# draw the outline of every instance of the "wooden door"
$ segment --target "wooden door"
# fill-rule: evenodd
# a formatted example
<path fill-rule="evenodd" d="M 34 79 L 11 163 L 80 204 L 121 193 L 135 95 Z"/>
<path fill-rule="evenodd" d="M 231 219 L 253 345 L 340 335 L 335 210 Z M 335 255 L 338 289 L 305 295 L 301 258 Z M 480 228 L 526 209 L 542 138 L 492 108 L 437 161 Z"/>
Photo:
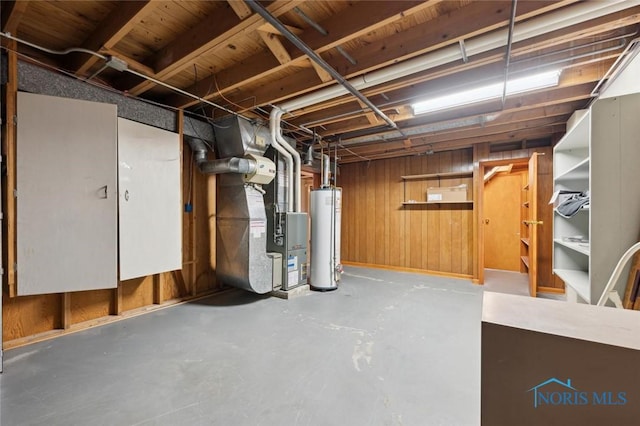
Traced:
<path fill-rule="evenodd" d="M 520 196 L 523 176 L 521 171 L 514 173 L 501 173 L 495 176 L 485 184 L 484 193 L 484 216 L 483 220 L 485 247 L 485 268 L 515 271 L 520 272 L 520 204 Z"/>
<path fill-rule="evenodd" d="M 538 252 L 538 225 L 542 223 L 538 221 L 537 213 L 538 211 L 538 156 L 541 154 L 533 153 L 529 161 L 529 176 L 527 188 L 529 192 L 529 210 L 528 208 L 529 216 L 525 221 L 528 230 L 529 246 L 528 252 L 529 266 L 529 292 L 531 297 L 536 297 L 537 293 Z"/>

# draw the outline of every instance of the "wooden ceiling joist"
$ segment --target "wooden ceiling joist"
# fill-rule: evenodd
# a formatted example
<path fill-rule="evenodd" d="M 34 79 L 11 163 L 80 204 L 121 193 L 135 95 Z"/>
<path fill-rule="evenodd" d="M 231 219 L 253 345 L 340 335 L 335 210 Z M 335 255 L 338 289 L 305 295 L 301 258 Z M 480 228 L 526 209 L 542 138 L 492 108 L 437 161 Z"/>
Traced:
<path fill-rule="evenodd" d="M 291 62 L 291 57 L 289 53 L 282 43 L 281 36 L 271 33 L 264 32 L 259 30 L 258 33 L 265 44 L 268 48 L 273 54 L 276 58 L 280 64 L 284 65 Z"/>
<path fill-rule="evenodd" d="M 396 33 L 377 42 L 368 44 L 351 53 L 356 61 L 356 66 L 340 55 L 333 55 L 327 62 L 345 77 L 349 78 L 379 69 L 384 67 L 455 43 L 459 40 L 469 38 L 505 25 L 509 18 L 509 7 L 504 7 L 509 2 L 474 2 L 464 8 L 432 20 L 428 25 L 417 25 L 408 30 Z M 259 106 L 269 102 L 278 102 L 316 90 L 323 86 L 310 87 L 309 81 L 313 81 L 313 70 L 302 70 L 285 82 L 277 81 L 267 85 L 262 85 L 257 91 L 253 88 L 237 91 L 230 100 L 245 98 L 252 95 Z M 547 10 L 549 6 L 547 2 L 524 2 L 518 13 L 530 17 L 537 10 Z M 252 81 L 246 78 L 234 84 L 234 88 Z M 406 2 L 389 2 L 402 4 Z"/>
<path fill-rule="evenodd" d="M 28 1 L 23 0 L 19 1 L 2 1 L 0 6 L 1 24 L 2 31 L 15 34 L 16 33 L 20 22 L 28 6 Z"/>
<path fill-rule="evenodd" d="M 112 51 L 114 47 L 122 38 L 126 36 L 137 23 L 149 13 L 152 8 L 156 6 L 152 0 L 145 1 L 127 1 L 120 4 L 99 24 L 94 32 L 83 43 L 82 48 L 97 52 L 104 49 Z M 77 75 L 85 75 L 89 70 L 99 59 L 95 56 L 86 54 L 88 55 L 78 55 L 67 65 L 69 69 L 73 70 Z M 123 55 L 116 54 L 116 56 L 123 58 Z M 132 62 L 130 58 L 126 61 Z"/>
<path fill-rule="evenodd" d="M 227 0 L 229 5 L 241 20 L 246 18 L 252 14 L 251 8 L 242 0 Z"/>
<path fill-rule="evenodd" d="M 232 8 L 225 9 L 218 15 L 205 19 L 168 45 L 146 61 L 155 71 L 154 77 L 161 80 L 166 80 L 191 65 L 195 58 L 212 51 L 225 48 L 230 41 L 241 34 L 257 30 L 264 22 L 261 17 L 255 14 L 240 21 Z M 267 8 L 271 14 L 277 17 L 287 12 L 302 3 L 302 0 L 275 0 Z M 139 95 L 154 87 L 155 83 L 148 81 L 143 81 L 127 90 L 134 95 Z M 122 86 L 127 86 L 131 79 L 123 79 Z"/>
<path fill-rule="evenodd" d="M 430 2 L 414 1 L 399 1 L 395 2 L 375 2 L 374 8 L 370 2 L 356 2 L 346 10 L 324 22 L 318 23 L 324 28 L 333 28 L 331 21 L 336 20 L 347 20 L 351 22 L 348 27 L 350 31 L 345 34 L 344 30 L 329 32 L 327 36 L 319 35 L 318 31 L 313 28 L 309 28 L 299 35 L 302 40 L 319 54 L 354 39 L 363 32 L 369 32 L 381 27 L 381 20 L 386 23 L 389 19 L 396 20 L 422 9 L 433 6 Z M 225 94 L 246 84 L 260 80 L 282 70 L 285 66 L 275 61 L 271 54 L 266 53 L 252 57 L 235 66 L 221 70 L 216 75 L 216 79 L 220 92 Z M 178 107 L 187 107 L 195 104 L 194 100 L 175 95 L 167 98 L 165 103 Z M 194 85 L 185 90 L 210 100 L 216 94 L 209 94 L 202 90 L 202 86 L 208 86 L 210 82 L 206 81 L 201 84 Z M 306 55 L 296 50 L 292 55 L 291 65 L 306 59 Z M 315 81 L 314 70 L 310 70 L 304 74 Z"/>

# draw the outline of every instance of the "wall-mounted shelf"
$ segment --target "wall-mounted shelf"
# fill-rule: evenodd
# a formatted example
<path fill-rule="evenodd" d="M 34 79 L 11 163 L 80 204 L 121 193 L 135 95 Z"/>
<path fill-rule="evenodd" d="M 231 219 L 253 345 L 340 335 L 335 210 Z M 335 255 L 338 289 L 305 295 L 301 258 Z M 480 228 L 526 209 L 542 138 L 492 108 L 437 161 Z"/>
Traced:
<path fill-rule="evenodd" d="M 456 171 L 454 172 L 446 172 L 426 174 L 406 175 L 400 177 L 403 182 L 403 199 L 402 206 L 421 205 L 456 204 L 473 204 L 473 200 L 447 201 L 419 201 L 407 200 L 407 181 L 425 180 L 432 179 L 463 178 L 473 178 L 473 171 Z M 439 182 L 437 186 L 440 186 Z"/>
<path fill-rule="evenodd" d="M 473 171 L 462 171 L 460 172 L 450 172 L 429 174 L 409 175 L 401 176 L 401 180 L 409 180 L 430 179 L 440 178 L 459 177 L 469 177 L 473 175 Z"/>
<path fill-rule="evenodd" d="M 402 202 L 402 205 L 417 205 L 438 204 L 473 204 L 473 200 L 468 200 L 464 201 L 418 201 L 412 202 L 410 201 Z"/>
<path fill-rule="evenodd" d="M 521 256 L 521 260 L 528 270 L 529 266 L 529 260 L 528 256 Z"/>
<path fill-rule="evenodd" d="M 531 245 L 530 244 L 530 242 L 529 238 L 521 238 L 521 242 L 525 244 L 527 246 Z"/>

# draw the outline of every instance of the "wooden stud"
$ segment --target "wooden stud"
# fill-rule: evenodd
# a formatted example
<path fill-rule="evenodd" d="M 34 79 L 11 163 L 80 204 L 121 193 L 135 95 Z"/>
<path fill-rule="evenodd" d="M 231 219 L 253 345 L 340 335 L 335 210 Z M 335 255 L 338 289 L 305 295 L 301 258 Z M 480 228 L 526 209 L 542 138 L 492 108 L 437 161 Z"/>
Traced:
<path fill-rule="evenodd" d="M 177 284 L 180 296 L 183 297 L 187 295 L 188 291 L 187 286 L 184 279 L 183 271 L 179 270 L 180 271 L 172 271 L 173 278 L 176 283 Z"/>
<path fill-rule="evenodd" d="M 258 31 L 259 35 L 265 44 L 268 48 L 273 54 L 279 62 L 281 64 L 286 64 L 292 61 L 290 55 L 282 43 L 281 36 L 275 34 Z"/>
<path fill-rule="evenodd" d="M 62 328 L 66 330 L 69 329 L 72 323 L 71 304 L 71 293 L 66 292 L 61 294 L 62 302 L 62 317 L 61 322 Z"/>
<path fill-rule="evenodd" d="M 5 105 L 6 119 L 3 125 L 3 137 L 2 143 L 6 170 L 4 210 L 4 218 L 3 222 L 5 229 L 6 246 L 4 246 L 6 253 L 6 283 L 10 297 L 17 297 L 17 273 L 16 269 L 17 261 L 16 230 L 17 226 L 15 193 L 16 187 L 16 123 L 15 119 L 17 112 L 18 71 L 17 42 L 13 40 L 6 40 L 7 52 L 7 80 L 5 95 Z"/>
<path fill-rule="evenodd" d="M 112 315 L 118 316 L 122 315 L 123 309 L 123 297 L 122 282 L 119 281 L 117 287 L 113 290 L 113 294 L 111 312 Z"/>
<path fill-rule="evenodd" d="M 252 14 L 252 10 L 244 1 L 240 0 L 227 0 L 227 2 L 239 18 L 242 20 L 246 18 Z"/>
<path fill-rule="evenodd" d="M 153 304 L 162 304 L 164 300 L 164 285 L 165 279 L 163 273 L 153 274 Z"/>

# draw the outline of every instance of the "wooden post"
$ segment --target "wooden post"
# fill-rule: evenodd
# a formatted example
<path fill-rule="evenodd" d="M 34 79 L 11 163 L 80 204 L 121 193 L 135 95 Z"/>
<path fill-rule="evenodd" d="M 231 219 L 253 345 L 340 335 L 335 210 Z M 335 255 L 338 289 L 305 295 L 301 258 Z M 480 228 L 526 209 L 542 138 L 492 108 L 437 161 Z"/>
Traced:
<path fill-rule="evenodd" d="M 70 328 L 72 320 L 71 313 L 71 293 L 65 292 L 67 293 L 62 293 L 62 328 L 66 330 Z"/>
<path fill-rule="evenodd" d="M 164 300 L 164 293 L 163 289 L 164 285 L 164 274 L 160 273 L 153 276 L 153 304 L 161 304 Z"/>
<path fill-rule="evenodd" d="M 6 281 L 9 296 L 14 298 L 17 294 L 16 260 L 16 200 L 15 196 L 16 182 L 16 127 L 18 76 L 17 42 L 13 40 L 5 40 L 7 48 L 8 63 L 5 105 L 6 119 L 3 128 L 3 152 L 5 156 L 7 175 L 5 181 L 4 217 L 6 241 L 5 251 L 6 255 Z"/>
<path fill-rule="evenodd" d="M 123 299 L 122 290 L 122 285 L 119 281 L 117 287 L 113 291 L 113 296 L 111 310 L 111 314 L 117 316 L 122 314 Z"/>

